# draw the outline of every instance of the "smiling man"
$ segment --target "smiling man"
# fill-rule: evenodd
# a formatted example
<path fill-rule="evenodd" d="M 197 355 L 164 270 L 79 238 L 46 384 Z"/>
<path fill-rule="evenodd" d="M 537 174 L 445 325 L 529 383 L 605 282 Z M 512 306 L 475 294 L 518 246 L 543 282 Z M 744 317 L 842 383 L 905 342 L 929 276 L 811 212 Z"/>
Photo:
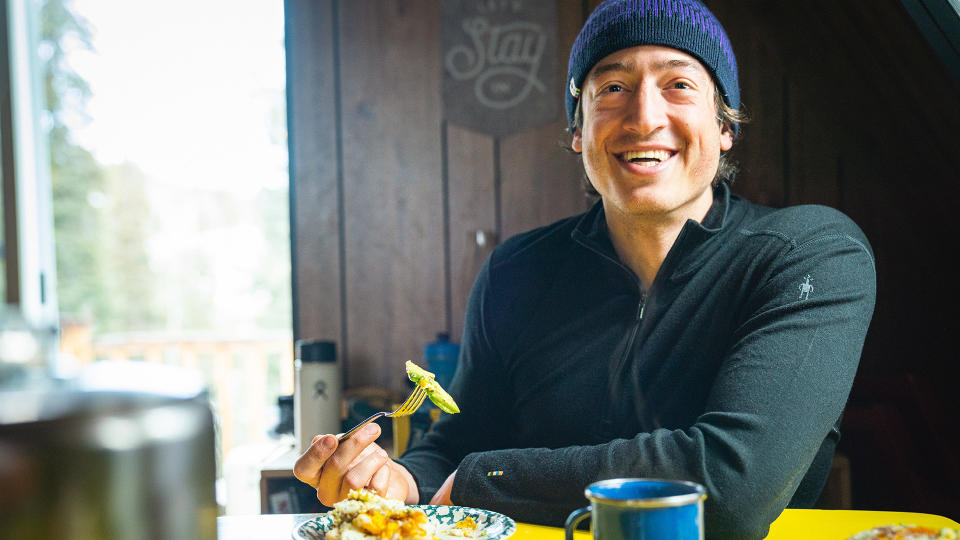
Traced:
<path fill-rule="evenodd" d="M 620 50 L 601 59 L 587 74 L 581 106 L 582 125 L 574 125 L 572 148 L 582 154 L 587 177 L 600 195 L 611 237 L 618 254 L 648 288 L 682 227 L 688 219 L 702 221 L 713 202 L 712 183 L 718 171 L 720 152 L 729 150 L 733 143 L 733 128 L 718 121 L 713 80 L 705 67 L 691 55 L 670 47 L 643 45 Z"/>
<path fill-rule="evenodd" d="M 380 433 L 375 425 L 338 446 L 333 435 L 318 436 L 294 468 L 299 478 L 317 487 L 320 499 L 330 505 L 353 487 L 367 486 L 411 503 L 453 504 L 494 509 L 521 521 L 560 525 L 572 509 L 585 505 L 584 486 L 604 478 L 645 477 L 695 481 L 706 487 L 705 522 L 707 538 L 762 538 L 784 507 L 814 505 L 826 479 L 837 440 L 839 420 L 853 381 L 875 301 L 874 258 L 861 230 L 841 212 L 817 205 L 775 209 L 754 205 L 730 192 L 731 168 L 725 155 L 739 133 L 740 102 L 735 56 L 720 22 L 697 0 L 608 0 L 591 13 L 570 55 L 566 108 L 574 150 L 581 154 L 587 178 L 601 199 L 586 213 L 513 237 L 496 248 L 477 277 L 468 307 L 459 365 L 450 389 L 462 413 L 442 416 L 430 433 L 397 461 L 390 461 L 374 441 Z"/>

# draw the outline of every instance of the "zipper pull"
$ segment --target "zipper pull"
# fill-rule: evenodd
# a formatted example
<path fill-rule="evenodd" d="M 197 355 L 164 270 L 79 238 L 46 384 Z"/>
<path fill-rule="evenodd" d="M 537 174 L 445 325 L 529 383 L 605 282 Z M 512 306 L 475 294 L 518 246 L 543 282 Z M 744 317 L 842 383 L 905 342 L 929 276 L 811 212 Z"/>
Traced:
<path fill-rule="evenodd" d="M 643 319 L 645 304 L 646 295 L 644 292 L 641 296 L 636 317 L 637 320 L 639 321 Z"/>

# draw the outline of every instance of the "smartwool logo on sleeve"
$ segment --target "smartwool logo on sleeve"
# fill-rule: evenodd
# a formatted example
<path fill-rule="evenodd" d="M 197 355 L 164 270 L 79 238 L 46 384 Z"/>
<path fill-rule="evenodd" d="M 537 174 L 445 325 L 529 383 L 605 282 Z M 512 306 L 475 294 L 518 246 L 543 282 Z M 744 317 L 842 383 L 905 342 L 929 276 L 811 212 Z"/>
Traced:
<path fill-rule="evenodd" d="M 814 289 L 813 285 L 810 282 L 812 277 L 808 274 L 805 278 L 805 281 L 798 286 L 799 292 L 799 300 L 808 300 L 810 294 Z"/>
<path fill-rule="evenodd" d="M 445 115 L 448 121 L 486 134 L 503 135 L 515 133 L 558 119 L 560 92 L 557 87 L 556 3 L 533 0 L 444 0 L 442 23 Z"/>

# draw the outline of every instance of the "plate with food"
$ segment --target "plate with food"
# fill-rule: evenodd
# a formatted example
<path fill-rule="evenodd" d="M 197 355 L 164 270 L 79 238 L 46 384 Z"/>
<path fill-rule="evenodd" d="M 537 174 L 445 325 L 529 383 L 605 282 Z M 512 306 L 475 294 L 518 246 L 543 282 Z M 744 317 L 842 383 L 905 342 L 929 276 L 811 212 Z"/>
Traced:
<path fill-rule="evenodd" d="M 858 533 L 848 538 L 848 540 L 960 540 L 960 531 L 949 528 L 940 528 L 926 527 L 907 524 L 892 524 L 873 528 Z"/>
<path fill-rule="evenodd" d="M 333 510 L 301 523 L 293 531 L 293 539 L 298 540 L 460 540 L 468 539 L 489 540 L 504 540 L 516 532 L 516 523 L 510 518 L 496 512 L 476 508 L 435 505 L 405 505 L 400 501 L 383 498 L 371 490 L 351 490 L 347 498 L 335 504 Z"/>

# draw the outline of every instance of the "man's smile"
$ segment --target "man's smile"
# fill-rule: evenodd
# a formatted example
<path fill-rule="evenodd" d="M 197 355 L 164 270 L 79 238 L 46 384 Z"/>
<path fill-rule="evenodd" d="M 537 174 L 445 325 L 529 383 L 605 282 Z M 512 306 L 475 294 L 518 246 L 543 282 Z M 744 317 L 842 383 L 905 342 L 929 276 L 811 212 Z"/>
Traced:
<path fill-rule="evenodd" d="M 631 150 L 616 155 L 617 159 L 626 164 L 647 168 L 654 168 L 670 160 L 677 152 L 672 150 L 660 149 L 654 150 Z"/>

